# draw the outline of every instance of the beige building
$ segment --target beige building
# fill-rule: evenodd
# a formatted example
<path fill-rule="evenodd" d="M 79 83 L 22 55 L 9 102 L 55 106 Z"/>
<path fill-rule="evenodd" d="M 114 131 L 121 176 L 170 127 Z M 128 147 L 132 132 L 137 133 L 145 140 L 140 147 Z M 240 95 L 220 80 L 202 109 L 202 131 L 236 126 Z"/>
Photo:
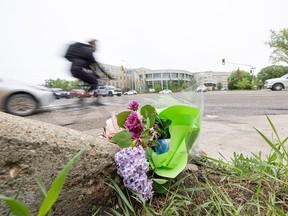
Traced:
<path fill-rule="evenodd" d="M 217 84 L 220 83 L 221 83 L 223 89 L 228 89 L 228 79 L 231 73 L 229 72 L 220 72 L 206 71 L 204 72 L 200 72 L 194 73 L 194 76 L 198 84 L 204 84 L 208 89 L 209 90 L 217 90 Z"/>
<path fill-rule="evenodd" d="M 187 83 L 191 82 L 194 80 L 196 81 L 196 85 L 204 84 L 209 90 L 217 89 L 217 84 L 221 83 L 223 89 L 228 89 L 228 77 L 230 76 L 230 72 L 215 72 L 211 71 L 199 72 L 192 72 L 184 70 L 172 69 L 161 69 L 155 70 L 144 68 L 132 68 L 121 71 L 120 66 L 117 66 L 105 64 L 101 64 L 104 70 L 113 76 L 116 80 L 112 80 L 102 79 L 99 83 L 103 85 L 106 84 L 114 86 L 120 88 L 124 91 L 131 89 L 135 89 L 141 92 L 150 89 L 154 89 L 155 85 L 157 84 L 161 86 L 161 89 L 168 89 L 168 82 L 177 82 L 181 81 Z"/>

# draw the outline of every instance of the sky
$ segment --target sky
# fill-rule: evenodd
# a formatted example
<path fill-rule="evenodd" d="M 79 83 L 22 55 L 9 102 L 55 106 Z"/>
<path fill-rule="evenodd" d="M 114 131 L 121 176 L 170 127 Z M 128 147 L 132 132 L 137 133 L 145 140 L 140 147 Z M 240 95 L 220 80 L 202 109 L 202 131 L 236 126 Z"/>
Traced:
<path fill-rule="evenodd" d="M 278 31 L 288 27 L 288 0 L 203 0 L 199 1 L 187 0 L 89 0 L 11 0 L 7 1 L 1 0 L 0 15 L 0 25 L 2 30 L 0 36 L 0 77 L 20 80 L 37 84 L 43 84 L 45 80 L 57 78 L 71 80 L 72 76 L 69 71 L 70 63 L 63 57 L 69 43 L 76 41 L 86 41 L 95 37 L 98 41 L 98 49 L 94 57 L 101 63 L 134 68 L 142 67 L 152 69 L 172 69 L 187 70 L 192 72 L 215 71 L 222 71 L 229 72 L 238 69 L 249 71 L 250 67 L 244 65 L 252 65 L 255 69 L 255 73 L 272 64 L 269 57 L 272 51 L 267 44 L 271 35 L 270 30 Z M 227 63 L 222 65 L 221 61 L 224 57 Z"/>

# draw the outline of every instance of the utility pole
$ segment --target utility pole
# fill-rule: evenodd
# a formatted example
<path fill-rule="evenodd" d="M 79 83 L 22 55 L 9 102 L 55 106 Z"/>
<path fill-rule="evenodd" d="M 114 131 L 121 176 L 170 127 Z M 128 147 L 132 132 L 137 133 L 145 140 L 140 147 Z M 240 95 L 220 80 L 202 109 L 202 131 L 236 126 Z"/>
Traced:
<path fill-rule="evenodd" d="M 251 65 L 247 64 L 239 63 L 231 62 L 227 62 L 224 57 L 222 60 L 222 65 L 225 65 L 226 63 L 228 64 L 239 65 L 246 66 L 250 67 L 250 73 L 252 76 L 252 86 L 254 83 L 254 71 L 256 68 Z M 238 69 L 239 71 L 239 68 Z"/>
<path fill-rule="evenodd" d="M 131 86 L 132 90 L 136 90 L 134 88 L 134 71 L 131 66 L 130 63 L 124 60 L 121 60 L 124 62 L 128 64 L 130 68 L 131 74 Z"/>

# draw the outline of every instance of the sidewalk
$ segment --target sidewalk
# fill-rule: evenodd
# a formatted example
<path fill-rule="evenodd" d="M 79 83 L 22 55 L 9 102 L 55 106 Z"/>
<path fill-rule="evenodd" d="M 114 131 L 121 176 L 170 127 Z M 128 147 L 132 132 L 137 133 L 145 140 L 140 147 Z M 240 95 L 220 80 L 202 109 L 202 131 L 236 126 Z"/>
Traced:
<path fill-rule="evenodd" d="M 204 153 L 208 156 L 215 158 L 221 158 L 220 152 L 227 160 L 230 160 L 234 152 L 241 153 L 245 155 L 250 155 L 253 153 L 257 153 L 260 151 L 264 154 L 270 153 L 271 148 L 266 142 L 254 128 L 256 128 L 266 136 L 270 140 L 276 137 L 271 135 L 273 131 L 266 116 L 237 117 L 234 117 L 229 120 L 217 120 L 217 117 L 213 118 L 209 118 L 204 116 L 202 120 L 202 128 L 199 136 L 193 147 L 193 151 L 202 154 Z M 288 135 L 288 115 L 274 115 L 269 117 L 274 125 L 282 142 Z"/>

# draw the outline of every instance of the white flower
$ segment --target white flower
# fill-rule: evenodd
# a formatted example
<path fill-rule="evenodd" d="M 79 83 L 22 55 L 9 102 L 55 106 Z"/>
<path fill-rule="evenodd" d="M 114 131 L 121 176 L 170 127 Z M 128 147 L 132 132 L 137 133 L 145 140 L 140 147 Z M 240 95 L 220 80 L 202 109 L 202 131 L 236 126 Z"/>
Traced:
<path fill-rule="evenodd" d="M 112 136 L 120 131 L 120 128 L 117 123 L 117 118 L 114 110 L 112 113 L 111 119 L 110 117 L 108 120 L 106 120 L 105 134 L 103 135 L 108 138 L 111 138 Z"/>

